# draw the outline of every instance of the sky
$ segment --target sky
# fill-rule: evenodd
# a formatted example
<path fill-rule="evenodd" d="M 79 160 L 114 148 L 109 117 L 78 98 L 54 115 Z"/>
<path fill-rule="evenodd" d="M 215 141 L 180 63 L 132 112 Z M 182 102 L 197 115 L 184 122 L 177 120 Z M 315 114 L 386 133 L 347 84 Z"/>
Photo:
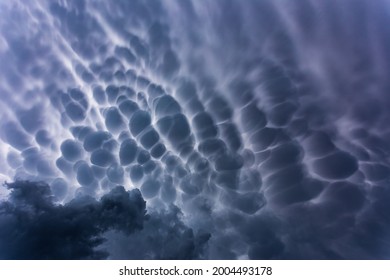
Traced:
<path fill-rule="evenodd" d="M 0 1 L 0 259 L 390 259 L 390 112 L 390 81 L 390 2 L 386 0 L 371 1 L 359 0 L 226 0 L 74 1 L 66 0 Z"/>

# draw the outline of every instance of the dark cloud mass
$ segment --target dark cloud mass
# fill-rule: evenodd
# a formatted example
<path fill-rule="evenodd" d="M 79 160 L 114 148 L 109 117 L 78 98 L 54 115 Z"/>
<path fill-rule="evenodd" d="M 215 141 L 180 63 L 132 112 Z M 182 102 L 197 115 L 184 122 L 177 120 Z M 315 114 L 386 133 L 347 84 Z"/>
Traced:
<path fill-rule="evenodd" d="M 95 248 L 104 242 L 103 233 L 110 229 L 122 232 L 127 235 L 142 229 L 145 218 L 145 202 L 138 190 L 127 191 L 122 187 L 118 186 L 105 195 L 98 201 L 91 197 L 86 196 L 76 198 L 64 205 L 58 205 L 54 203 L 54 198 L 48 185 L 44 183 L 36 183 L 25 181 L 17 181 L 6 185 L 12 191 L 8 200 L 0 204 L 0 259 L 99 259 L 108 257 L 107 252 Z"/>
<path fill-rule="evenodd" d="M 106 236 L 109 241 L 103 246 L 111 253 L 110 257 L 114 259 L 182 259 L 186 260 L 191 259 L 203 259 L 206 257 L 205 252 L 210 235 L 208 232 L 195 232 L 184 224 L 182 220 L 182 214 L 177 207 L 172 206 L 166 210 L 150 214 L 149 218 L 144 224 L 144 229 L 133 234 L 129 235 L 124 234 L 118 231 L 109 231 Z"/>
<path fill-rule="evenodd" d="M 97 200 L 89 196 L 80 196 L 63 205 L 56 204 L 49 186 L 44 183 L 23 181 L 5 184 L 11 192 L 8 200 L 0 204 L 0 259 L 104 259 L 108 257 L 116 259 L 192 259 L 202 257 L 204 248 L 209 238 L 209 234 L 205 233 L 196 234 L 182 222 L 180 210 L 174 206 L 161 213 L 146 214 L 146 203 L 138 189 L 127 191 L 121 186 L 117 186 Z M 126 242 L 130 246 L 123 247 Z"/>
<path fill-rule="evenodd" d="M 390 193 L 389 96 L 390 1 L 344 0 L 252 0 L 92 1 L 18 1 L 0 1 L 0 181 L 10 183 L 0 188 L 0 259 L 385 259 L 390 259 Z"/>

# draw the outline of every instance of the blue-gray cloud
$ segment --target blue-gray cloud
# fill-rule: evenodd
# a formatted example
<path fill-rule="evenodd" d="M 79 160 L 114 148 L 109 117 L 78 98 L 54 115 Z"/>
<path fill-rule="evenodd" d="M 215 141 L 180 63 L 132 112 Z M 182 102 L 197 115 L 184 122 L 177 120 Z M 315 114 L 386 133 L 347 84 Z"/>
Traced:
<path fill-rule="evenodd" d="M 139 189 L 150 217 L 143 223 L 144 229 L 129 234 L 111 226 L 122 222 L 119 216 L 110 226 L 97 223 L 91 226 L 84 243 L 97 236 L 108 240 L 98 246 L 86 245 L 91 252 L 106 251 L 111 258 L 316 259 L 389 259 L 387 203 L 390 164 L 389 127 L 389 63 L 388 0 L 368 1 L 307 0 L 295 1 L 190 1 L 85 1 L 4 2 L 0 4 L 0 95 L 0 179 L 5 180 L 27 180 L 47 182 L 53 195 L 64 207 L 70 207 L 78 197 L 93 197 L 93 205 L 101 205 L 104 197 L 121 185 L 129 189 Z M 17 209 L 14 190 L 7 201 L 6 190 L 0 189 L 5 202 Z M 39 203 L 51 201 L 45 194 Z M 60 209 L 54 204 L 49 208 Z"/>
<path fill-rule="evenodd" d="M 116 259 L 143 259 L 147 258 L 156 259 L 187 259 L 202 258 L 205 247 L 210 236 L 206 233 L 195 233 L 182 222 L 180 211 L 175 205 L 161 213 L 146 213 L 146 203 L 138 189 L 127 191 L 121 186 L 117 186 L 97 200 L 89 196 L 80 196 L 63 205 L 57 205 L 48 185 L 41 182 L 17 181 L 5 184 L 11 192 L 8 200 L 0 204 L 0 259 L 103 259 L 107 258 Z"/>

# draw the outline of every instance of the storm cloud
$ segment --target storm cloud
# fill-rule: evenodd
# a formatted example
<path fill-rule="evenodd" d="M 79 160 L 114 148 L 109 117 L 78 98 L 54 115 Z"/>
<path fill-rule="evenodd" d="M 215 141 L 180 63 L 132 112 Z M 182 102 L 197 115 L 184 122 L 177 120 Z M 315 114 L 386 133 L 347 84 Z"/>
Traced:
<path fill-rule="evenodd" d="M 0 180 L 12 183 L 0 188 L 1 212 L 0 242 L 2 258 L 77 258 L 162 259 L 386 259 L 390 258 L 388 210 L 390 169 L 389 120 L 389 53 L 390 41 L 388 0 L 371 1 L 303 0 L 205 1 L 86 1 L 2 1 L 0 8 Z"/>
<path fill-rule="evenodd" d="M 125 258 L 142 259 L 146 258 L 159 259 L 186 259 L 201 258 L 209 237 L 207 233 L 195 235 L 192 229 L 186 227 L 182 221 L 179 209 L 173 206 L 162 213 L 146 214 L 146 203 L 138 189 L 127 191 L 121 186 L 117 186 L 97 200 L 89 196 L 80 196 L 63 205 L 56 203 L 48 185 L 41 182 L 18 181 L 5 184 L 11 192 L 8 200 L 0 204 L 0 259 L 101 259 L 112 258 L 116 259 Z M 125 240 L 129 244 L 123 247 Z M 118 243 L 121 247 L 115 248 Z"/>
<path fill-rule="evenodd" d="M 54 203 L 54 198 L 51 193 L 50 188 L 47 184 L 24 181 L 17 181 L 6 185 L 11 191 L 8 201 L 0 203 L 0 239 L 0 259 L 99 259 L 108 257 L 107 252 L 95 248 L 104 242 L 102 234 L 108 230 L 117 230 L 128 234 L 142 229 L 145 218 L 145 202 L 138 190 L 127 191 L 122 187 L 118 186 L 105 195 L 98 201 L 91 197 L 82 197 L 76 198 L 64 205 L 58 205 Z"/>

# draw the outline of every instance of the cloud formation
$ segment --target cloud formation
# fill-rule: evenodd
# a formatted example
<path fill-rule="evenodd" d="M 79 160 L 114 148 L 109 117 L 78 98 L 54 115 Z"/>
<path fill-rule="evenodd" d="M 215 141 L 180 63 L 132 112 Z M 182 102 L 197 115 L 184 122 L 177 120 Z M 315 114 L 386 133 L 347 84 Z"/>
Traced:
<path fill-rule="evenodd" d="M 11 191 L 9 199 L 0 204 L 0 249 L 0 259 L 102 259 L 108 256 L 107 251 L 97 250 L 97 246 L 105 242 L 102 234 L 108 230 L 115 230 L 129 234 L 142 229 L 145 217 L 145 202 L 138 190 L 127 191 L 122 187 L 118 186 L 105 195 L 98 201 L 91 197 L 79 197 L 63 205 L 54 204 L 54 198 L 47 184 L 24 181 L 17 181 L 6 185 Z"/>
<path fill-rule="evenodd" d="M 78 197 L 63 205 L 57 204 L 47 184 L 40 182 L 18 181 L 5 184 L 11 192 L 8 200 L 0 204 L 0 259 L 110 259 L 188 259 L 201 258 L 206 244 L 209 238 L 208 234 L 196 234 L 181 221 L 181 215 L 179 209 L 175 206 L 161 213 L 146 214 L 146 203 L 138 189 L 127 191 L 121 186 L 117 186 L 98 200 L 88 196 Z"/>
<path fill-rule="evenodd" d="M 387 200 L 390 164 L 389 127 L 389 31 L 388 0 L 368 1 L 307 0 L 293 1 L 256 0 L 196 1 L 85 1 L 17 1 L 0 3 L 0 124 L 0 179 L 16 182 L 9 185 L 11 194 L 2 205 L 5 241 L 13 230 L 26 233 L 17 237 L 27 244 L 41 244 L 35 230 L 66 234 L 61 230 L 45 228 L 44 218 L 59 216 L 58 226 L 72 229 L 71 215 L 84 226 L 82 209 L 89 209 L 92 218 L 86 222 L 84 235 L 75 230 L 77 237 L 87 247 L 74 258 L 104 258 L 317 259 L 387 259 L 390 255 L 387 239 L 389 228 Z M 8 241 L 5 245 L 9 259 L 22 255 L 22 248 Z M 45 181 L 50 187 L 32 183 L 37 191 L 18 190 L 27 182 L 19 180 Z M 25 224 L 15 224 L 18 215 L 27 220 Z M 43 223 L 36 230 L 29 218 Z M 129 192 L 117 185 L 139 190 Z M 143 216 L 146 209 L 150 218 Z"/>

